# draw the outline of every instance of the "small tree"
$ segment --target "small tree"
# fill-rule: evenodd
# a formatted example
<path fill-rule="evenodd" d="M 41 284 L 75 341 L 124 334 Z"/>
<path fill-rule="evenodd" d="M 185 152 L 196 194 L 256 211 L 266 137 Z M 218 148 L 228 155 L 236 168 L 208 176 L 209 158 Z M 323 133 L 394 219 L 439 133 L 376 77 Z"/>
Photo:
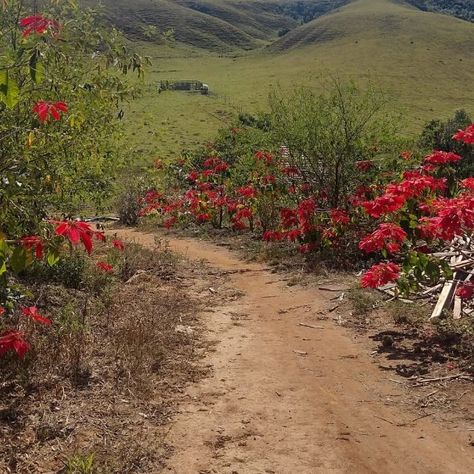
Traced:
<path fill-rule="evenodd" d="M 304 179 L 316 191 L 326 193 L 329 205 L 333 207 L 345 207 L 348 198 L 357 183 L 356 162 L 371 159 L 387 150 L 393 141 L 395 129 L 393 123 L 386 113 L 384 106 L 386 102 L 382 94 L 372 88 L 361 90 L 352 83 L 345 84 L 338 80 L 334 80 L 330 89 L 325 93 L 318 95 L 308 88 L 301 87 L 288 95 L 276 90 L 270 95 L 271 119 L 275 141 L 288 148 L 290 162 L 301 170 Z"/>

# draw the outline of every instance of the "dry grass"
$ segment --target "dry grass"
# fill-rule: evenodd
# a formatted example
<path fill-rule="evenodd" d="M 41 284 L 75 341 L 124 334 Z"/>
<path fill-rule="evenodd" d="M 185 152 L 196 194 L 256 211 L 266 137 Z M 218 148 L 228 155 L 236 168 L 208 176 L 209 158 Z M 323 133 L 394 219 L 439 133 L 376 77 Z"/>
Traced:
<path fill-rule="evenodd" d="M 49 285 L 34 281 L 34 291 L 41 296 L 37 303 L 39 308 L 48 308 L 54 323 L 50 328 L 32 328 L 29 335 L 34 349 L 25 361 L 3 360 L 0 388 L 0 472 L 30 473 L 57 472 L 80 474 L 158 472 L 171 449 L 166 443 L 166 431 L 187 383 L 197 380 L 205 373 L 198 362 L 207 347 L 200 339 L 202 328 L 197 316 L 199 309 L 209 302 L 208 291 L 203 297 L 194 285 L 180 285 L 181 279 L 203 283 L 206 277 L 205 269 L 195 270 L 189 265 L 179 261 L 166 250 L 148 251 L 130 243 L 124 255 L 109 255 L 109 259 L 116 258 L 119 272 L 104 286 L 92 268 L 83 274 L 80 289 L 66 288 L 60 284 Z"/>

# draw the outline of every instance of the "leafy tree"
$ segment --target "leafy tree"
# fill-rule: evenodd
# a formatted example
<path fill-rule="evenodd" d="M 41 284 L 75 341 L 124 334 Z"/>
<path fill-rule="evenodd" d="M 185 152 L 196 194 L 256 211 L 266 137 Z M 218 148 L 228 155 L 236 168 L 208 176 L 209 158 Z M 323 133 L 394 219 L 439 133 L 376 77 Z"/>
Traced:
<path fill-rule="evenodd" d="M 270 95 L 272 129 L 275 141 L 288 148 L 288 160 L 300 169 L 304 180 L 312 186 L 315 192 L 324 192 L 328 197 L 328 204 L 333 207 L 346 206 L 348 198 L 357 182 L 356 162 L 373 159 L 391 148 L 395 131 L 394 121 L 386 114 L 384 97 L 372 87 L 362 91 L 352 83 L 345 84 L 338 80 L 334 80 L 331 88 L 325 93 L 318 95 L 308 88 L 299 88 L 289 95 L 277 90 Z"/>
<path fill-rule="evenodd" d="M 77 212 L 89 203 L 98 205 L 110 194 L 115 171 L 121 159 L 119 143 L 120 131 L 119 119 L 120 102 L 130 96 L 134 92 L 121 76 L 131 70 L 143 75 L 142 58 L 128 52 L 119 33 L 114 30 L 104 30 L 95 11 L 79 7 L 75 1 L 61 2 L 46 0 L 40 14 L 33 8 L 32 3 L 19 0 L 6 0 L 0 3 L 0 177 L 2 184 L 0 191 L 0 231 L 12 238 L 35 232 L 39 224 L 51 211 L 67 213 Z"/>

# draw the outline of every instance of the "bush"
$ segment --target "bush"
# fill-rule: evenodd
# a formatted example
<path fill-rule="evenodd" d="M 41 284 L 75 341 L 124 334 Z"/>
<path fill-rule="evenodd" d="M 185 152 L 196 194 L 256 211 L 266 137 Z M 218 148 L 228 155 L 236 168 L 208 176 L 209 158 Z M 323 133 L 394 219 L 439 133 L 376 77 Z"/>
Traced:
<path fill-rule="evenodd" d="M 140 201 L 143 195 L 143 189 L 140 185 L 129 187 L 121 193 L 117 200 L 117 205 L 116 205 L 119 218 L 121 223 L 127 226 L 135 226 L 138 222 L 142 205 Z"/>
<path fill-rule="evenodd" d="M 352 84 L 334 80 L 332 85 L 325 94 L 316 95 L 311 89 L 301 87 L 289 94 L 277 90 L 271 93 L 270 99 L 273 142 L 287 147 L 289 162 L 300 169 L 304 180 L 309 184 L 314 192 L 325 193 L 331 207 L 346 207 L 348 198 L 356 186 L 358 172 L 355 164 L 359 161 L 371 160 L 392 150 L 396 129 L 392 120 L 385 109 L 385 100 L 382 94 L 373 88 L 362 90 Z"/>

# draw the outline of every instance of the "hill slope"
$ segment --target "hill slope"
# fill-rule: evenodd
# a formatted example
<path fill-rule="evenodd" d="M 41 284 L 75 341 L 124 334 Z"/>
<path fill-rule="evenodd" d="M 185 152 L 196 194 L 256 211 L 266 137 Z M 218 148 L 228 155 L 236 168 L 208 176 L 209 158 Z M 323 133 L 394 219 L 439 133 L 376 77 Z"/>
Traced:
<path fill-rule="evenodd" d="M 270 50 L 276 52 L 334 41 L 358 44 L 362 42 L 374 40 L 378 41 L 381 49 L 390 49 L 397 48 L 407 43 L 414 45 L 412 49 L 438 47 L 469 50 L 474 48 L 474 25 L 470 23 L 445 15 L 426 12 L 409 6 L 403 2 L 391 0 L 356 0 L 342 8 L 295 29 L 271 45 Z"/>
<path fill-rule="evenodd" d="M 144 33 L 146 27 L 155 26 L 161 30 L 173 30 L 176 41 L 183 44 L 211 51 L 228 51 L 240 49 L 246 50 L 254 49 L 275 39 L 281 34 L 296 27 L 302 22 L 312 20 L 351 0 L 133 0 L 103 0 L 108 18 L 130 37 L 134 39 L 151 40 Z M 98 0 L 83 0 L 89 4 L 96 4 Z"/>

